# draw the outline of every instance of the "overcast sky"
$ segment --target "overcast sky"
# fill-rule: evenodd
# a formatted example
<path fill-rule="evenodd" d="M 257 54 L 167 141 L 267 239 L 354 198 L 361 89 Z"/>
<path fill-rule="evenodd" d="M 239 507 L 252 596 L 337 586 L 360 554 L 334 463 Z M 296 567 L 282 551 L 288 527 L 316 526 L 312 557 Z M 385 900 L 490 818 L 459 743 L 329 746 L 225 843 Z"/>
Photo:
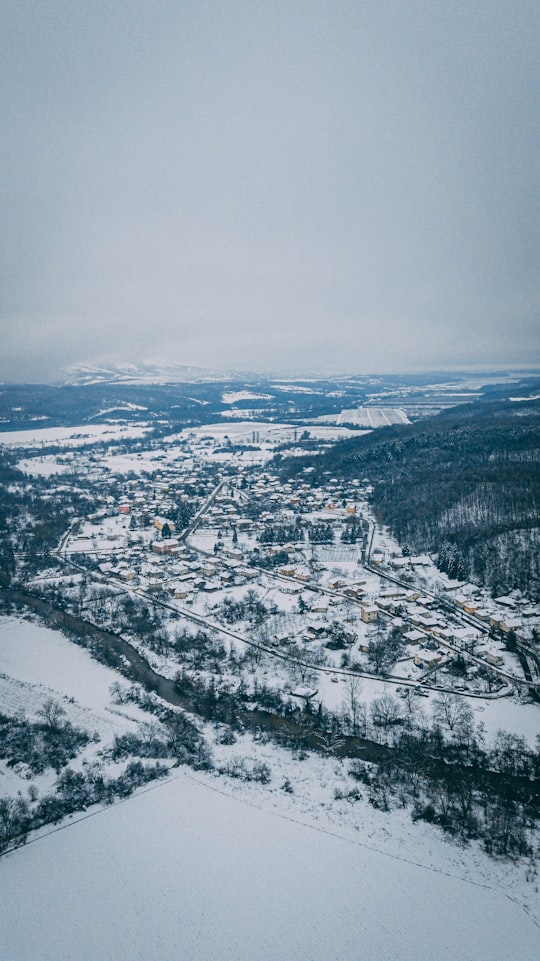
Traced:
<path fill-rule="evenodd" d="M 2 0 L 0 39 L 2 232 L 0 266 L 1 326 L 0 379 L 47 380 L 74 362 L 160 361 L 253 370 L 384 372 L 459 366 L 540 364 L 539 68 L 540 4 L 535 0 L 207 0 Z"/>

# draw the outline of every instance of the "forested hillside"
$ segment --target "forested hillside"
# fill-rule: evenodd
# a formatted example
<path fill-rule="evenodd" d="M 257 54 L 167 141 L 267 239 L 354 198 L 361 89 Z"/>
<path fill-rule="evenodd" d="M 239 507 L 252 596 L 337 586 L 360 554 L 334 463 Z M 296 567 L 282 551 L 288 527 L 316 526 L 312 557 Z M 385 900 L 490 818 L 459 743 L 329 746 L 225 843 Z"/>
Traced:
<path fill-rule="evenodd" d="M 455 577 L 466 578 L 491 588 L 495 594 L 518 588 L 538 598 L 540 591 L 540 401 L 534 399 L 526 401 L 469 404 L 408 426 L 395 426 L 339 443 L 320 458 L 285 463 L 284 470 L 290 475 L 309 465 L 316 469 L 310 476 L 319 477 L 326 471 L 338 477 L 368 478 L 373 485 L 372 503 L 379 519 L 390 528 L 402 545 L 412 551 L 426 551 L 437 554 L 439 567 Z"/>

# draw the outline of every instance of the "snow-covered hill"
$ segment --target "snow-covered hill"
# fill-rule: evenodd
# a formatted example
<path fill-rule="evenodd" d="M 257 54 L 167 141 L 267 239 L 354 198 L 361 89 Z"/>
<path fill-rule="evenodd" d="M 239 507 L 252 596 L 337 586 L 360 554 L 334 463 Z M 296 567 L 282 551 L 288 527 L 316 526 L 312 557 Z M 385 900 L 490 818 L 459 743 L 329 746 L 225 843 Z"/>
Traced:
<path fill-rule="evenodd" d="M 93 365 L 75 365 L 65 369 L 65 384 L 80 386 L 100 384 L 124 384 L 128 385 L 208 382 L 221 381 L 232 381 L 245 378 L 246 374 L 233 371 L 217 370 L 177 364 L 143 364 L 120 363 L 101 366 Z"/>

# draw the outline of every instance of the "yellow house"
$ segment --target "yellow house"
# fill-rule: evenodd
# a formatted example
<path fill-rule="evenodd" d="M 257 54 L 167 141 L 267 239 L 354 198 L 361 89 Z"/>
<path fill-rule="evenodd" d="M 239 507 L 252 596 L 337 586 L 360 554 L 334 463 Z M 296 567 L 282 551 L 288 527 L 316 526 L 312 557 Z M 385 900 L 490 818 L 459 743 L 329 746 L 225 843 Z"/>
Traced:
<path fill-rule="evenodd" d="M 363 622 L 368 623 L 372 622 L 377 620 L 378 615 L 378 611 L 377 607 L 373 606 L 366 606 L 361 608 L 361 618 Z"/>
<path fill-rule="evenodd" d="M 165 526 L 168 526 L 170 531 L 174 533 L 175 527 L 174 522 L 168 519 L 161 517 L 155 517 L 153 524 L 156 529 L 161 532 Z"/>

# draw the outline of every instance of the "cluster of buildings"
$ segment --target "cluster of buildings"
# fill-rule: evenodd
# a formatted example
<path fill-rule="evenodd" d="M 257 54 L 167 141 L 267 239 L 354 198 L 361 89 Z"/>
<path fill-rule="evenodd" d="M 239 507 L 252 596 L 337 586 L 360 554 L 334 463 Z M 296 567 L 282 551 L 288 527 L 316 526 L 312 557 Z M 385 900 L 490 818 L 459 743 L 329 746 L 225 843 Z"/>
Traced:
<path fill-rule="evenodd" d="M 373 529 L 366 504 L 370 489 L 367 480 L 356 480 L 346 484 L 328 475 L 321 486 L 314 486 L 307 475 L 299 482 L 284 483 L 269 471 L 215 469 L 194 457 L 187 468 L 168 464 L 148 478 L 121 478 L 119 496 L 107 496 L 106 513 L 124 519 L 124 538 L 118 541 L 120 559 L 101 558 L 101 572 L 152 592 L 163 592 L 189 606 L 200 592 L 211 594 L 242 584 L 260 584 L 261 574 L 255 559 L 287 554 L 288 561 L 273 569 L 269 577 L 279 575 L 282 593 L 308 594 L 306 608 L 323 623 L 330 618 L 329 607 L 353 603 L 359 625 L 376 625 L 378 621 L 400 629 L 418 669 L 435 669 L 456 651 L 473 655 L 494 668 L 504 668 L 505 658 L 495 640 L 512 632 L 524 643 L 534 644 L 540 625 L 540 608 L 514 596 L 491 599 L 473 585 L 445 582 L 426 555 L 404 557 L 379 541 L 368 547 Z M 210 535 L 214 552 L 185 542 L 177 521 L 182 503 L 189 502 L 191 514 L 205 505 L 198 531 Z M 264 543 L 260 536 L 267 528 L 301 531 L 291 543 Z M 334 534 L 332 544 L 315 544 L 308 539 L 311 525 L 330 524 Z M 415 574 L 419 583 L 437 585 L 437 591 L 413 587 Z M 360 650 L 366 650 L 365 631 L 357 630 Z M 117 535 L 103 531 L 109 552 Z M 366 558 L 376 574 L 363 567 Z M 354 541 L 342 536 L 354 530 Z M 90 535 L 81 530 L 79 543 Z M 312 626 L 312 634 L 321 628 Z"/>

